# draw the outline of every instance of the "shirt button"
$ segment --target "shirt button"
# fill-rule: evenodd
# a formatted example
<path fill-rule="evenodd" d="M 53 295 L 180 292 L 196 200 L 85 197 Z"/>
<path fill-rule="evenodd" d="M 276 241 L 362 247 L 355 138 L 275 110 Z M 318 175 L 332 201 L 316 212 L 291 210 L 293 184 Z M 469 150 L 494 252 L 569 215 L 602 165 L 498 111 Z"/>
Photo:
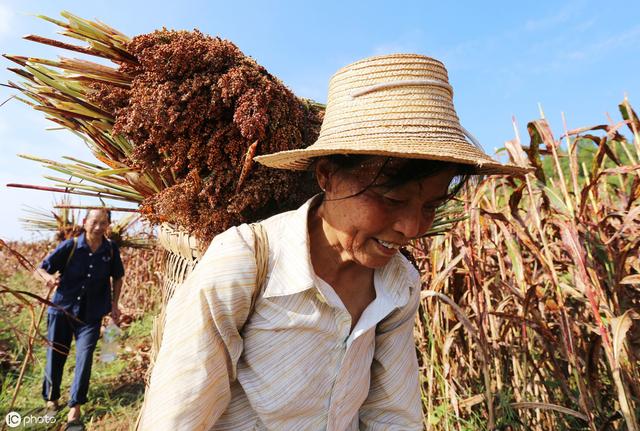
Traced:
<path fill-rule="evenodd" d="M 82 298 L 79 296 L 78 295 L 77 300 L 80 300 Z"/>
<path fill-rule="evenodd" d="M 93 268 L 93 265 L 89 265 L 89 268 Z"/>
<path fill-rule="evenodd" d="M 85 289 L 85 286 L 82 286 L 81 289 Z"/>
<path fill-rule="evenodd" d="M 91 276 L 90 272 L 88 275 L 87 273 L 87 277 L 91 277 Z"/>
<path fill-rule="evenodd" d="M 94 253 L 89 253 L 90 258 L 93 254 Z"/>

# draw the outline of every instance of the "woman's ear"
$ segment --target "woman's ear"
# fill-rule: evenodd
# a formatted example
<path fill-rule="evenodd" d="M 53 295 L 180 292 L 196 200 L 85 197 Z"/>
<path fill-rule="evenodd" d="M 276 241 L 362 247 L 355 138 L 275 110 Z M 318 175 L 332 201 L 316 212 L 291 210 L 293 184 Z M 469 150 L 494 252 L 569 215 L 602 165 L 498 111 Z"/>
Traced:
<path fill-rule="evenodd" d="M 331 187 L 331 178 L 334 172 L 334 167 L 329 160 L 325 158 L 322 158 L 316 162 L 315 167 L 315 174 L 316 180 L 319 186 L 323 192 L 330 191 Z"/>

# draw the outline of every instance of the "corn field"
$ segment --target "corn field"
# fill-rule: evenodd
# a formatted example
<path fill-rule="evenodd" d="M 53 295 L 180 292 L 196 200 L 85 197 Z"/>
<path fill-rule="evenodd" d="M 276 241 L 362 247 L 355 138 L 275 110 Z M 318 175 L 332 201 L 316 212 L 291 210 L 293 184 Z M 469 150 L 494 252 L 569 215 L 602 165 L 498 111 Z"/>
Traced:
<path fill-rule="evenodd" d="M 524 149 L 518 135 L 504 147 L 513 161 L 537 168 L 522 180 L 497 177 L 486 179 L 463 196 L 469 218 L 443 235 L 416 243 L 414 253 L 426 279 L 420 313 L 416 323 L 417 349 L 421 365 L 426 430 L 507 429 L 538 430 L 638 430 L 640 399 L 640 263 L 638 248 L 640 240 L 640 145 L 639 136 L 640 124 L 626 99 L 620 106 L 623 122 L 567 131 L 557 140 L 544 119 L 527 124 L 531 144 Z M 634 137 L 629 141 L 622 133 L 623 128 Z"/>

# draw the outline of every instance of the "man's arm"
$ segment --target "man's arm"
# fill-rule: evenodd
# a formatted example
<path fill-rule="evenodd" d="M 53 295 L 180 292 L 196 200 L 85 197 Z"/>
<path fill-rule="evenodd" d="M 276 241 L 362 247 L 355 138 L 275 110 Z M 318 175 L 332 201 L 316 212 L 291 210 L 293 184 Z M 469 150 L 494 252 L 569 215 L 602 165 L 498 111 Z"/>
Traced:
<path fill-rule="evenodd" d="M 113 259 L 112 257 L 111 276 L 112 282 L 111 313 L 111 317 L 116 325 L 119 324 L 121 313 L 118 305 L 125 273 L 118 246 L 114 243 L 110 241 L 112 247 Z"/>
<path fill-rule="evenodd" d="M 33 273 L 33 277 L 39 281 L 43 281 L 47 287 L 52 291 L 58 287 L 60 279 L 60 273 L 56 272 L 53 274 L 49 274 L 45 269 L 41 268 L 37 268 Z"/>
<path fill-rule="evenodd" d="M 119 323 L 121 313 L 118 306 L 121 290 L 123 283 L 123 277 L 119 277 L 121 278 L 114 279 L 112 285 L 112 293 L 111 316 L 115 324 Z"/>
<path fill-rule="evenodd" d="M 45 283 L 49 290 L 49 294 L 58 287 L 60 280 L 60 272 L 64 271 L 64 268 L 69 257 L 74 244 L 73 240 L 67 240 L 60 243 L 51 254 L 49 254 L 35 270 L 32 275 L 37 280 Z"/>

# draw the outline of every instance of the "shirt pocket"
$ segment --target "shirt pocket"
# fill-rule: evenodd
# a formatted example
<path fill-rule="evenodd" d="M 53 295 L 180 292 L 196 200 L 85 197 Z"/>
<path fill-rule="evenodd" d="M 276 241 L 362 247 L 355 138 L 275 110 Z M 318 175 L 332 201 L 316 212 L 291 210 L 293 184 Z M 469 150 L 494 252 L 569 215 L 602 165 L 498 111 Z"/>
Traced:
<path fill-rule="evenodd" d="M 108 280 L 110 276 L 112 259 L 109 254 L 105 254 L 97 257 L 92 265 L 91 272 L 93 273 L 92 277 L 96 277 L 96 281 Z"/>

